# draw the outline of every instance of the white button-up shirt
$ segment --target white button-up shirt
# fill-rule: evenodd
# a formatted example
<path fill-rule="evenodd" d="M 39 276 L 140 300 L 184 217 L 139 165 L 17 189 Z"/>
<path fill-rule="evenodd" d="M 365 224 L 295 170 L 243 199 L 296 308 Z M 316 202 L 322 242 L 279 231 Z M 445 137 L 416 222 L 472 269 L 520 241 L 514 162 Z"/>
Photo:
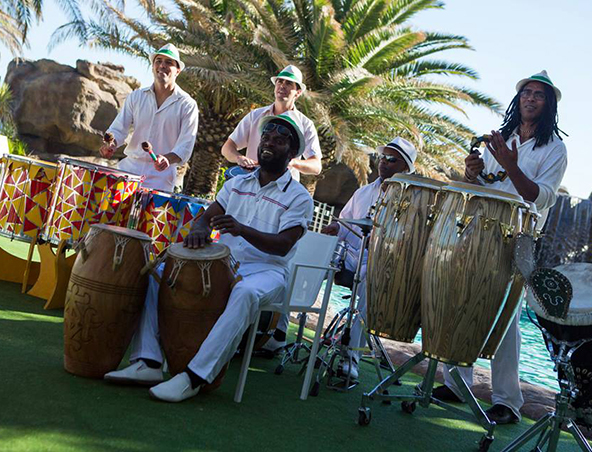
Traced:
<path fill-rule="evenodd" d="M 276 234 L 296 226 L 301 226 L 305 232 L 312 220 L 313 208 L 313 202 L 311 196 L 301 184 L 293 179 L 288 170 L 280 178 L 261 187 L 259 180 L 259 169 L 246 175 L 237 176 L 227 181 L 218 194 L 216 200 L 228 215 L 232 215 L 238 222 L 264 233 Z M 287 275 L 289 261 L 295 255 L 297 243 L 286 256 L 272 255 L 259 250 L 243 238 L 239 236 L 235 237 L 230 234 L 222 234 L 219 242 L 228 245 L 235 259 L 242 264 L 249 264 L 242 267 L 241 275 L 246 271 L 250 274 L 267 270 L 275 270 L 280 271 Z"/>
<path fill-rule="evenodd" d="M 567 165 L 567 153 L 565 144 L 555 134 L 546 145 L 535 148 L 535 137 L 521 143 L 518 133 L 514 131 L 507 141 L 507 146 L 512 150 L 512 141 L 516 140 L 518 152 L 518 166 L 528 178 L 539 186 L 539 194 L 534 203 L 538 212 L 541 216 L 537 226 L 542 229 L 548 214 L 548 210 L 556 203 L 556 194 L 563 178 Z M 479 181 L 483 186 L 511 193 L 519 194 L 508 176 L 502 181 L 497 181 L 491 184 L 487 183 L 479 176 Z M 504 170 L 486 148 L 483 155 L 485 166 L 484 171 L 486 175 L 491 173 L 495 175 Z"/>
<path fill-rule="evenodd" d="M 381 191 L 382 179 L 377 178 L 374 182 L 361 187 L 354 193 L 343 209 L 340 214 L 340 218 L 347 219 L 360 219 L 365 218 L 370 214 L 372 214 L 371 209 L 376 203 Z M 351 271 L 355 271 L 358 261 L 360 248 L 362 244 L 362 240 L 348 229 L 340 223 L 338 235 L 339 239 L 347 242 L 348 248 L 345 261 L 345 268 Z M 367 264 L 368 255 L 368 251 L 365 249 L 362 262 L 362 276 L 364 275 Z M 361 235 L 361 229 L 357 226 L 350 226 L 355 230 Z"/>
<path fill-rule="evenodd" d="M 150 156 L 142 150 L 141 143 L 147 141 L 151 142 L 155 154 L 160 155 L 171 152 L 176 154 L 181 160 L 181 164 L 186 163 L 191 156 L 195 142 L 198 126 L 198 108 L 196 102 L 178 86 L 158 109 L 153 86 L 132 91 L 127 97 L 123 107 L 107 131 L 111 132 L 119 146 L 127 139 L 130 128 L 134 128 L 124 153 L 128 157 L 120 162 L 119 168 L 126 171 L 146 176 L 144 185 L 150 188 L 162 190 L 172 191 L 176 175 L 176 163 L 161 173 L 155 170 Z"/>
<path fill-rule="evenodd" d="M 253 110 L 242 119 L 229 137 L 236 144 L 238 149 L 247 148 L 246 157 L 256 161 L 258 160 L 257 151 L 260 141 L 260 134 L 258 129 L 260 119 L 264 116 L 274 115 L 274 104 Z M 313 156 L 322 157 L 320 145 L 316 128 L 311 120 L 295 108 L 291 111 L 298 117 L 303 128 L 302 132 L 305 139 L 305 149 L 302 158 L 307 159 Z M 298 171 L 292 168 L 291 171 L 293 177 L 299 182 L 300 176 Z"/>

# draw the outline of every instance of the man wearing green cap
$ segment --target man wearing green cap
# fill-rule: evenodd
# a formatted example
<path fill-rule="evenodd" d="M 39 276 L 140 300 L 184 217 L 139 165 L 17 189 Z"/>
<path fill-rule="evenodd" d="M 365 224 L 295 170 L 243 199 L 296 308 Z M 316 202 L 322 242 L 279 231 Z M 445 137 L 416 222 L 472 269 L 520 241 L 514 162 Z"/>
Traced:
<path fill-rule="evenodd" d="M 225 183 L 216 200 L 194 224 L 184 243 L 189 248 L 201 248 L 211 241 L 210 236 L 213 227 L 221 233 L 220 243 L 227 245 L 240 265 L 238 272 L 242 278 L 234 285 L 226 308 L 185 370 L 169 380 L 151 388 L 150 397 L 167 402 L 179 402 L 196 395 L 206 382 L 211 383 L 235 353 L 245 331 L 253 321 L 260 306 L 280 301 L 286 286 L 289 262 L 295 254 L 298 240 L 304 235 L 312 218 L 313 200 L 302 185 L 294 181 L 288 169 L 289 162 L 303 153 L 304 147 L 303 135 L 299 124 L 287 115 L 262 117 L 259 127 L 261 138 L 258 150 L 259 167 L 251 173 L 233 178 Z M 154 289 L 155 282 L 152 278 L 139 328 L 132 343 L 131 366 L 105 375 L 105 379 L 117 383 L 155 384 L 163 380 L 162 364 L 163 359 L 158 340 L 158 291 Z"/>
<path fill-rule="evenodd" d="M 296 109 L 295 102 L 306 90 L 301 71 L 296 66 L 290 65 L 285 68 L 275 77 L 270 78 L 275 87 L 274 91 L 275 99 L 274 103 L 269 106 L 256 109 L 252 111 L 242 119 L 225 143 L 222 148 L 222 153 L 229 162 L 236 163 L 243 168 L 252 169 L 258 165 L 257 152 L 260 136 L 257 129 L 260 119 L 265 116 L 280 115 L 288 112 L 301 123 L 305 142 L 305 150 L 302 156 L 290 162 L 289 167 L 295 180 L 299 180 L 299 173 L 316 175 L 321 172 L 321 151 L 316 129 L 312 121 Z M 246 148 L 246 154 L 242 155 L 239 150 Z"/>
<path fill-rule="evenodd" d="M 557 104 L 561 97 L 561 91 L 551 82 L 546 70 L 517 82 L 516 89 L 517 93 L 508 107 L 500 131 L 492 131 L 483 157 L 479 153 L 471 154 L 465 159 L 465 181 L 522 196 L 541 217 L 536 228 L 543 228 L 549 210 L 556 202 L 556 195 L 567 166 L 567 151 L 561 137 L 557 117 Z M 520 351 L 519 311 L 500 345 L 491 366 L 492 371 L 493 405 L 487 412 L 490 419 L 498 424 L 514 423 L 520 420 L 520 409 L 524 402 L 521 391 L 518 371 Z M 444 375 L 446 385 L 435 389 L 433 395 L 437 398 L 449 401 L 459 401 L 461 395 L 445 367 Z M 458 368 L 467 385 L 472 386 L 472 368 Z"/>
<path fill-rule="evenodd" d="M 178 165 L 186 163 L 191 156 L 197 133 L 198 123 L 198 108 L 196 102 L 176 84 L 176 78 L 183 69 L 184 65 L 175 46 L 169 43 L 149 56 L 155 83 L 151 86 L 133 91 L 126 99 L 124 106 L 107 131 L 113 135 L 114 141 L 103 144 L 99 153 L 105 158 L 111 158 L 116 149 L 124 143 L 132 126 L 133 132 L 124 152 L 127 157 L 120 161 L 118 167 L 125 171 L 145 176 L 144 187 L 172 192 L 174 189 Z M 151 142 L 156 161 L 141 148 L 143 142 Z"/>

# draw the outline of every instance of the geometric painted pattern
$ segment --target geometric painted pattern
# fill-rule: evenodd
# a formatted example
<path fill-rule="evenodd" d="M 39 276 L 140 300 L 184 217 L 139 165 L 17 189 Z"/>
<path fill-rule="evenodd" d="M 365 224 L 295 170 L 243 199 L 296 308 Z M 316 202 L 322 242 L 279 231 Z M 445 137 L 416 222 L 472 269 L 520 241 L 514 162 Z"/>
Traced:
<path fill-rule="evenodd" d="M 135 220 L 138 230 L 149 235 L 153 241 L 153 251 L 155 255 L 159 254 L 172 243 L 182 242 L 184 238 L 189 232 L 193 220 L 198 217 L 207 205 L 203 200 L 186 195 L 149 190 L 143 188 L 140 195 L 140 208 L 138 214 L 139 219 Z"/>
<path fill-rule="evenodd" d="M 52 163 L 14 155 L 6 155 L 1 158 L 2 168 L 2 173 L 0 195 L 0 234 L 25 241 L 31 241 L 44 226 L 46 222 L 57 165 Z"/>
<path fill-rule="evenodd" d="M 43 236 L 45 240 L 55 243 L 65 240 L 72 245 L 78 242 L 88 231 L 91 225 L 98 223 L 121 226 L 127 226 L 135 194 L 140 187 L 143 177 L 118 170 L 64 158 L 60 160 L 55 189 L 47 224 Z"/>

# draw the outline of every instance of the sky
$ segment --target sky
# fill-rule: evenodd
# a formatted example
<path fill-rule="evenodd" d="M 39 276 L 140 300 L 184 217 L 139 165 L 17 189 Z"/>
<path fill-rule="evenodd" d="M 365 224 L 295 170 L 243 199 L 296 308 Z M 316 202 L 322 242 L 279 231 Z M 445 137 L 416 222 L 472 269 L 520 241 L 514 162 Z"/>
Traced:
<path fill-rule="evenodd" d="M 580 92 L 592 79 L 592 41 L 586 33 L 592 23 L 592 0 L 445 0 L 445 8 L 422 13 L 411 20 L 410 24 L 419 29 L 466 36 L 474 50 L 453 50 L 440 54 L 437 58 L 462 63 L 476 70 L 481 77 L 477 82 L 451 78 L 452 82 L 484 92 L 502 103 L 504 110 L 515 94 L 515 84 L 522 79 L 546 69 L 553 82 L 562 92 L 562 99 L 559 103 L 559 127 L 570 136 L 564 139 L 568 152 L 568 167 L 562 184 L 574 196 L 588 198 L 592 192 L 592 147 L 586 130 L 592 129 L 592 116 L 586 107 L 588 98 Z M 78 45 L 77 41 L 66 42 L 49 51 L 47 45 L 54 30 L 66 21 L 54 0 L 45 0 L 43 22 L 34 25 L 30 34 L 30 47 L 24 51 L 24 58 L 34 59 L 49 58 L 64 64 L 74 65 L 77 59 L 117 63 L 125 66 L 127 74 L 138 78 L 144 86 L 152 81 L 148 65 L 144 62 L 115 52 L 89 49 Z M 483 109 L 469 107 L 463 122 L 480 134 L 499 128 L 502 118 Z M 13 58 L 8 51 L 0 46 L 0 76 L 5 77 L 7 65 Z"/>

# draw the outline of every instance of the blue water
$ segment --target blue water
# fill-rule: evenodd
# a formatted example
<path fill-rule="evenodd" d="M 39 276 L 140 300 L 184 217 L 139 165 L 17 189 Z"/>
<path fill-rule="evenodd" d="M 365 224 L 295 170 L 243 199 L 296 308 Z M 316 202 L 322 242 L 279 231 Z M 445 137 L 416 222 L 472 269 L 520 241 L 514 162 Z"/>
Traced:
<path fill-rule="evenodd" d="M 536 385 L 540 385 L 554 390 L 558 389 L 556 378 L 556 374 L 553 370 L 553 365 L 546 348 L 541 334 L 537 327 L 531 323 L 525 309 L 523 309 L 520 322 L 520 327 L 522 335 L 522 341 L 519 374 L 522 380 Z M 331 310 L 335 311 L 349 305 L 349 300 L 343 300 L 343 296 L 351 294 L 350 290 L 340 286 L 334 286 L 330 297 Z M 490 369 L 490 361 L 479 359 L 476 364 Z M 421 330 L 415 340 L 417 342 L 421 342 Z"/>

